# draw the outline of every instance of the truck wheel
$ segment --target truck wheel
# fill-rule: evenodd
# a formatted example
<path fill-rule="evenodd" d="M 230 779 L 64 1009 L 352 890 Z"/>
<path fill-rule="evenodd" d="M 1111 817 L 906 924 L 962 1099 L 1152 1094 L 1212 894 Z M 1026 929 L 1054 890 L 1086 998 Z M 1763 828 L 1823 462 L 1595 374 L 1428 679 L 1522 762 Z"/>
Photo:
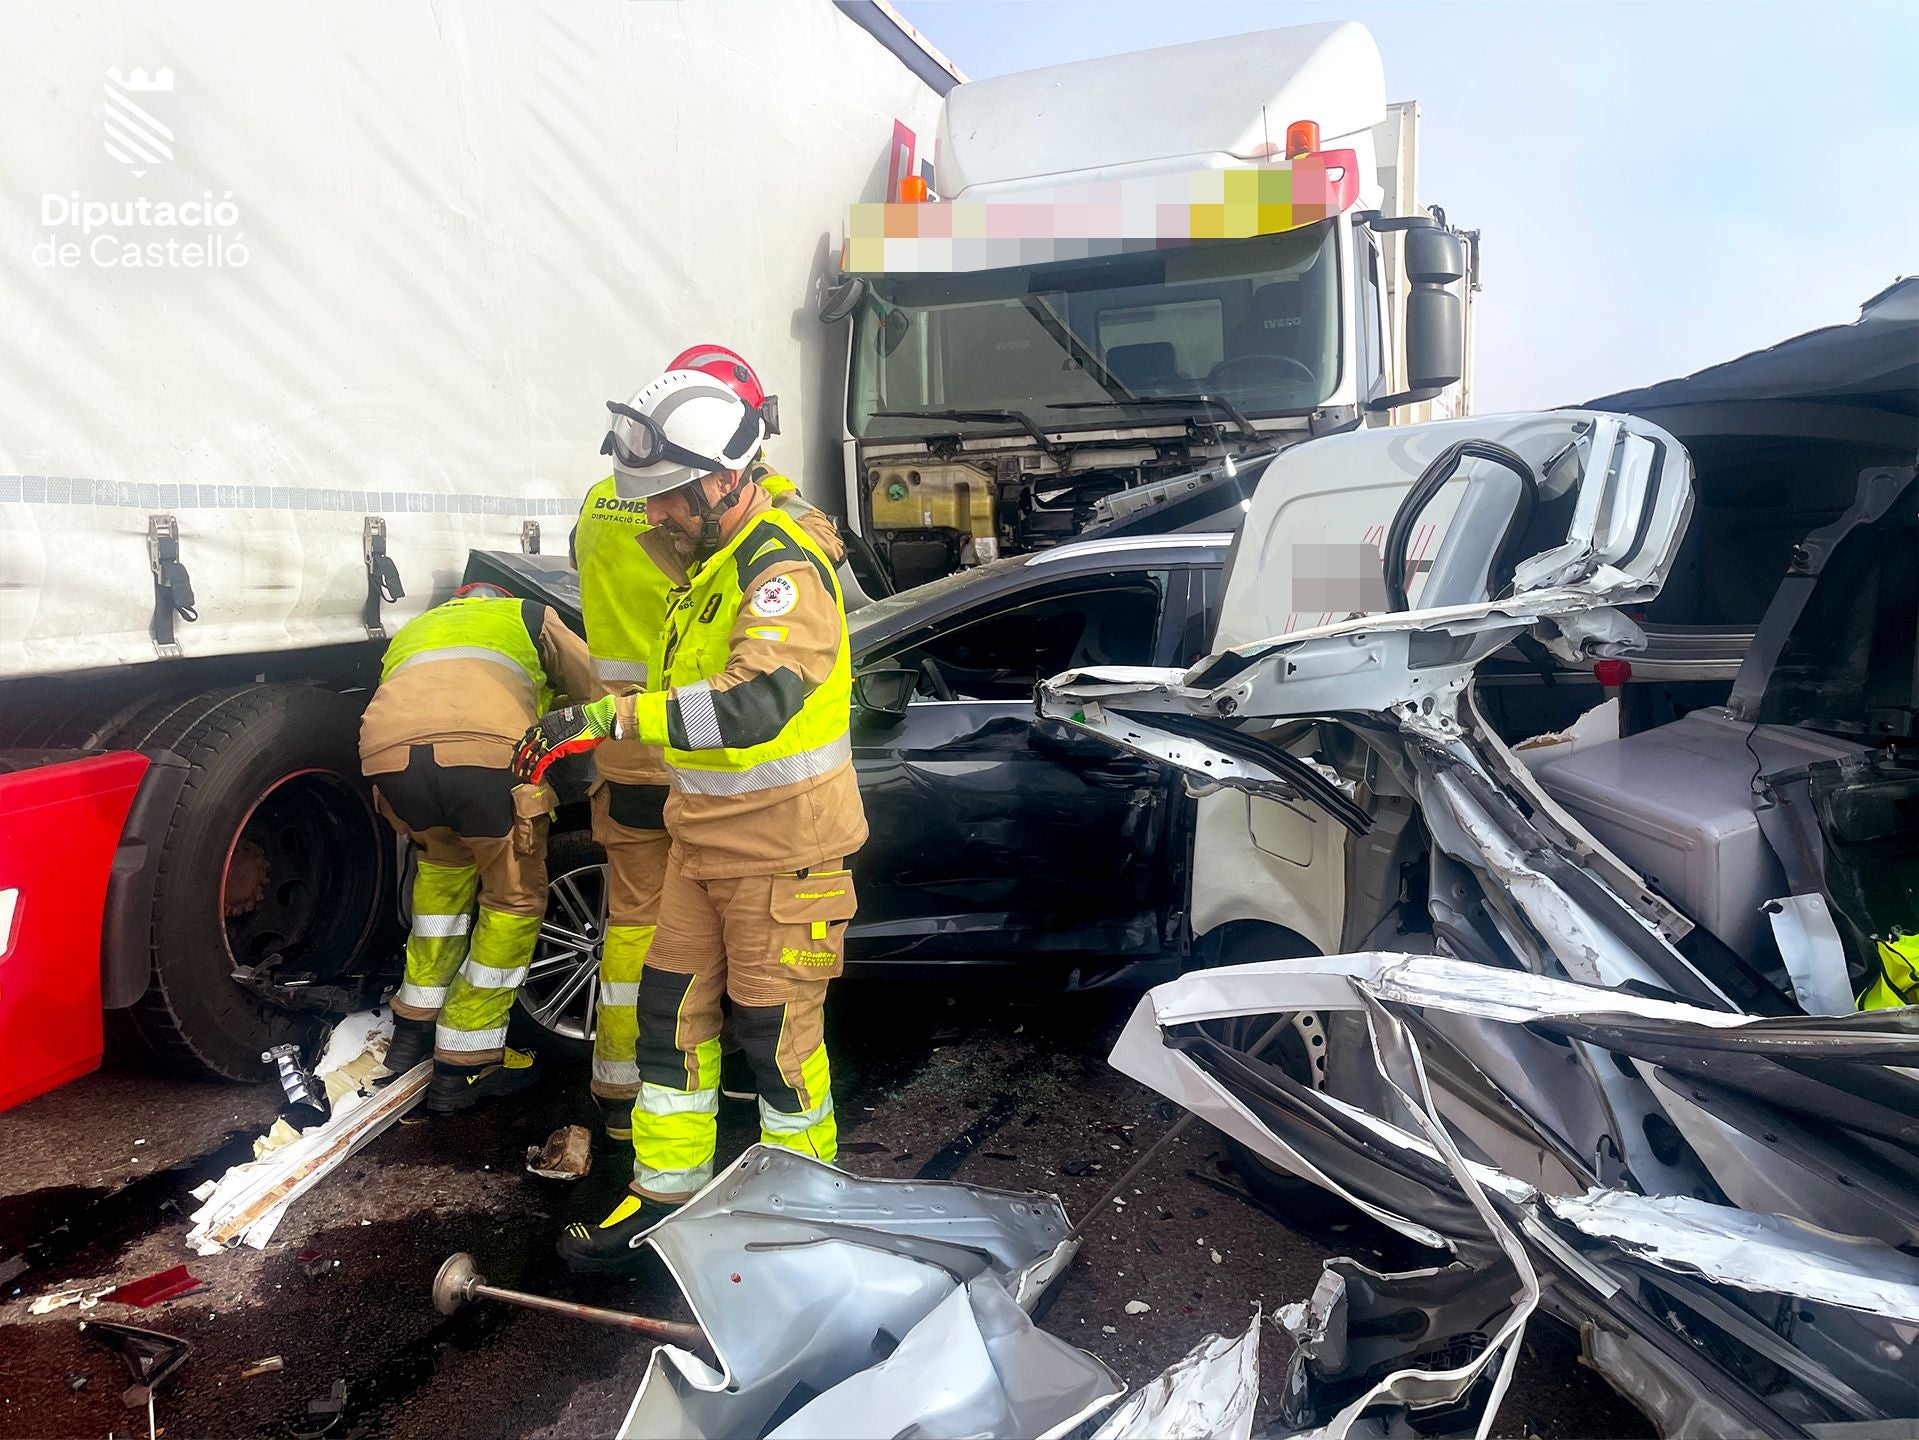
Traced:
<path fill-rule="evenodd" d="M 171 1071 L 206 1077 L 259 1082 L 272 1074 L 260 1059 L 263 1049 L 301 1035 L 300 1017 L 265 1003 L 230 978 L 234 967 L 271 961 L 280 975 L 307 973 L 321 983 L 360 971 L 385 909 L 390 848 L 387 827 L 376 817 L 358 762 L 359 701 L 306 684 L 238 686 L 155 705 L 115 731 L 113 744 L 139 749 L 167 748 L 191 769 L 158 847 L 151 925 L 151 973 L 147 991 L 114 1028 L 136 1034 L 140 1049 Z"/>
<path fill-rule="evenodd" d="M 537 1050 L 545 1058 L 583 1065 L 591 1060 L 595 1028 L 599 965 L 606 921 L 606 866 L 603 848 L 582 830 L 552 835 L 547 852 L 548 908 L 528 973 L 517 994 L 512 1019 L 515 1040 Z"/>

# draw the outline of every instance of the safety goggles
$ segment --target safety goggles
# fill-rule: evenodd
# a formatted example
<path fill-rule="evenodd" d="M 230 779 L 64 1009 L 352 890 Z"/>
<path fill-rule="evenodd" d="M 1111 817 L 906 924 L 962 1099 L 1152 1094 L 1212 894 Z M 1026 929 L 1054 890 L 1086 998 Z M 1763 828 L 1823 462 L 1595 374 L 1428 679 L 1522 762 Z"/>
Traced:
<path fill-rule="evenodd" d="M 630 469 L 643 469 L 663 462 L 688 466 L 701 475 L 739 468 L 742 462 L 731 462 L 696 453 L 672 441 L 655 419 L 623 403 L 610 401 L 606 405 L 616 419 L 604 438 L 600 454 L 612 456 L 617 464 Z M 740 424 L 724 448 L 727 453 L 737 453 L 757 438 L 765 410 L 747 407 Z M 769 396 L 768 406 L 775 404 Z"/>

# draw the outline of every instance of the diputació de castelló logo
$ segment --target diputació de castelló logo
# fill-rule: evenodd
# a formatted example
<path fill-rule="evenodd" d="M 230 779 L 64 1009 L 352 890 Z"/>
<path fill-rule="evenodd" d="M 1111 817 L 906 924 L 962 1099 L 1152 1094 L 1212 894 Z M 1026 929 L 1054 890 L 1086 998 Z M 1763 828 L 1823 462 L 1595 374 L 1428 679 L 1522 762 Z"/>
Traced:
<path fill-rule="evenodd" d="M 31 252 L 38 267 L 57 269 L 224 269 L 245 267 L 251 259 L 233 192 L 201 188 L 198 192 L 97 198 L 79 190 L 42 192 L 41 233 Z M 125 69 L 115 65 L 104 72 L 100 118 L 103 150 L 136 180 L 168 175 L 176 169 L 175 74 L 171 67 Z"/>

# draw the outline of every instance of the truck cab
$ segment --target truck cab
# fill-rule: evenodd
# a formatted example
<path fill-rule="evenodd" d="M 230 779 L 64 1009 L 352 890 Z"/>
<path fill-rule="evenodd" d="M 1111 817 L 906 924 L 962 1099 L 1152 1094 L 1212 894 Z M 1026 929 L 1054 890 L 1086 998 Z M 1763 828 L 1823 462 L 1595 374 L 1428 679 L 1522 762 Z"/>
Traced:
<path fill-rule="evenodd" d="M 944 96 L 931 172 L 906 177 L 891 203 L 852 207 L 838 284 L 826 291 L 821 318 L 849 324 L 844 446 L 848 514 L 898 588 L 1007 554 L 1043 549 L 1160 504 L 1200 481 L 1255 473 L 1265 457 L 1315 434 L 1465 413 L 1469 402 L 1470 315 L 1477 240 L 1415 204 L 1417 105 L 1387 103 L 1380 53 L 1364 26 L 1338 22 L 1231 37 L 959 84 Z"/>

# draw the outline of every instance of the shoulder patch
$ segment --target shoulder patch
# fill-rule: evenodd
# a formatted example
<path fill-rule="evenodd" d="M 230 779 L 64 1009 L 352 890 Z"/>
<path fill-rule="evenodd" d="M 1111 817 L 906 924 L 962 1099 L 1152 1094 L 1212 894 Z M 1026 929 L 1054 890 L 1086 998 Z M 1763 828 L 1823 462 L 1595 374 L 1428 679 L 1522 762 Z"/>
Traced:
<path fill-rule="evenodd" d="M 778 575 L 759 583 L 753 591 L 750 607 L 755 616 L 774 617 L 789 613 L 798 602 L 798 590 L 791 578 L 785 575 Z"/>

